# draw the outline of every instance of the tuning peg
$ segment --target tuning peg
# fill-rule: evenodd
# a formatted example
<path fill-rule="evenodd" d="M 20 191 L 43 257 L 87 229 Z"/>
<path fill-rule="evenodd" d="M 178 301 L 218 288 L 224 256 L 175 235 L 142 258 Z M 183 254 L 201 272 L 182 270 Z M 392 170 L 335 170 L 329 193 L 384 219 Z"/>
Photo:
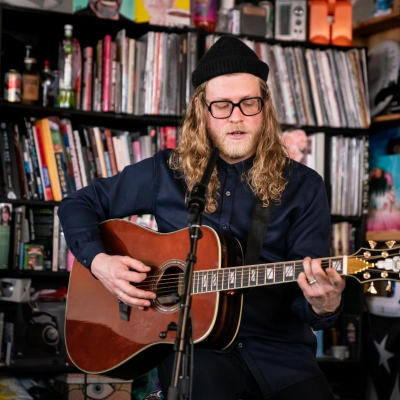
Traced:
<path fill-rule="evenodd" d="M 368 242 L 372 250 L 373 249 L 376 247 L 377 243 L 376 241 L 370 240 Z"/>
<path fill-rule="evenodd" d="M 374 284 L 375 283 L 371 282 L 369 288 L 367 289 L 367 293 L 368 292 L 372 294 L 377 294 L 377 291 L 375 287 L 374 288 Z"/>
<path fill-rule="evenodd" d="M 387 286 L 385 288 L 386 291 L 390 293 L 394 292 L 393 291 L 392 285 L 390 281 L 388 281 Z"/>
<path fill-rule="evenodd" d="M 386 241 L 385 243 L 389 249 L 392 249 L 393 247 L 396 243 L 396 241 L 392 240 L 390 241 Z"/>
<path fill-rule="evenodd" d="M 363 254 L 365 258 L 370 258 L 371 257 L 371 253 L 369 251 L 365 251 Z"/>
<path fill-rule="evenodd" d="M 390 254 L 386 251 L 383 251 L 381 254 L 382 257 L 386 259 L 389 255 Z"/>

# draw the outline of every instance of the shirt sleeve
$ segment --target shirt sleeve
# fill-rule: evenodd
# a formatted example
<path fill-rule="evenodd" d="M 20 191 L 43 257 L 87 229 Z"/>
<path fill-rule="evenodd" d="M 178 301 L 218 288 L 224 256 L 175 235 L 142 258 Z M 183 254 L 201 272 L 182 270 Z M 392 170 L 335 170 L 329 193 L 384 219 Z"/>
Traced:
<path fill-rule="evenodd" d="M 314 258 L 328 257 L 330 254 L 330 244 L 331 222 L 329 206 L 327 198 L 325 186 L 321 177 L 319 176 L 309 183 L 303 193 L 301 201 L 301 205 L 293 219 L 287 238 L 288 252 L 288 260 L 299 260 L 307 256 Z M 338 311 L 326 317 L 321 317 L 315 314 L 300 289 L 296 286 L 296 292 L 300 293 L 295 298 L 292 304 L 292 310 L 299 318 L 306 321 L 313 329 L 317 330 L 324 329 L 333 324 L 338 318 L 344 302 L 342 301 Z"/>
<path fill-rule="evenodd" d="M 74 255 L 84 266 L 89 267 L 94 257 L 98 254 L 105 251 L 98 227 L 99 223 L 108 219 L 125 217 L 138 214 L 154 214 L 157 182 L 156 163 L 156 156 L 132 165 L 128 166 L 118 175 L 108 178 L 95 179 L 92 184 L 77 191 L 63 200 L 60 205 L 58 213 L 68 247 Z"/>

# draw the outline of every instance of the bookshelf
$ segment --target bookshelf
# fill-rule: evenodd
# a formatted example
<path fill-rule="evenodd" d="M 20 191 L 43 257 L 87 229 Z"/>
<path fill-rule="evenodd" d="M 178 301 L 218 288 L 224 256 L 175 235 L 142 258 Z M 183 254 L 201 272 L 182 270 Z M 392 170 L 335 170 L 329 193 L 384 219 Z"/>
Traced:
<path fill-rule="evenodd" d="M 400 123 L 400 113 L 396 113 L 398 114 L 392 114 L 376 116 L 377 117 L 372 118 L 372 123 L 373 125 L 385 123 Z"/>
<path fill-rule="evenodd" d="M 205 40 L 206 33 L 192 28 L 173 28 L 153 26 L 148 24 L 138 24 L 128 21 L 117 22 L 90 18 L 90 17 L 19 8 L 0 4 L 0 83 L 4 84 L 4 73 L 13 66 L 7 54 L 12 54 L 14 58 L 22 61 L 24 54 L 23 44 L 26 40 L 38 49 L 38 60 L 49 59 L 52 66 L 57 65 L 57 48 L 62 36 L 62 26 L 67 23 L 71 23 L 74 27 L 74 34 L 81 42 L 82 48 L 87 45 L 91 45 L 106 34 L 110 34 L 114 37 L 123 27 L 130 37 L 137 39 L 149 31 L 171 33 L 183 33 L 194 32 L 199 35 L 200 53 Z M 161 126 L 178 126 L 181 120 L 182 115 L 135 115 L 120 113 L 111 113 L 65 109 L 35 105 L 31 106 L 20 104 L 12 104 L 0 99 L 0 111 L 1 115 L 10 119 L 25 117 L 43 118 L 53 116 L 70 119 L 72 125 L 92 125 L 106 127 L 112 129 L 129 129 L 133 127 L 146 127 L 150 125 Z M 67 284 L 69 272 L 4 270 L 0 272 L 0 277 L 28 278 L 42 286 L 48 284 L 56 287 L 62 284 Z M 308 134 L 324 131 L 328 138 L 340 135 L 347 137 L 365 136 L 368 132 L 367 128 L 349 128 L 325 126 L 303 126 L 297 125 L 285 125 L 284 128 L 301 128 Z M 272 45 L 281 45 L 282 47 L 301 46 L 312 49 L 328 49 L 344 51 L 350 48 L 323 46 L 301 42 L 283 42 L 256 37 L 246 37 L 252 40 L 266 42 Z M 0 198 L 0 202 L 7 202 L 17 206 L 24 205 L 28 207 L 57 207 L 60 202 L 39 200 L 12 200 Z M 363 217 L 349 216 L 333 216 L 332 220 L 338 222 L 349 221 L 355 224 L 359 230 L 363 231 Z M 333 366 L 343 366 L 342 362 L 334 361 Z M 14 368 L 11 372 L 20 373 L 23 369 Z M 346 365 L 353 366 L 353 361 L 346 361 Z"/>

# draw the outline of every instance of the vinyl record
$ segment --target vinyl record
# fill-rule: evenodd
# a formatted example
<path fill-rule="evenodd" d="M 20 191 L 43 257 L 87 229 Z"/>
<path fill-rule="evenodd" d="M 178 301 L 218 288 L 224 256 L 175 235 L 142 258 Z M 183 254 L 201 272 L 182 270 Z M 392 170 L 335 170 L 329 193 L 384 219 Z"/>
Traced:
<path fill-rule="evenodd" d="M 396 84 L 398 80 L 400 71 L 400 42 L 393 40 L 386 40 L 371 49 L 369 53 L 368 68 L 368 79 L 370 99 L 370 104 L 371 116 L 373 117 L 382 112 L 392 99 L 393 95 L 390 91 L 390 87 Z"/>

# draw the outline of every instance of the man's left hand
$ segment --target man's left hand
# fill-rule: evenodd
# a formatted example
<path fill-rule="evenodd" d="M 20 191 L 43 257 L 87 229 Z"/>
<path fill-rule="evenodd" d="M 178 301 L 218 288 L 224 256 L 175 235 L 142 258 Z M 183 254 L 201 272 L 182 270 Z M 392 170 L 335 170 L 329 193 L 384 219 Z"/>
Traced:
<path fill-rule="evenodd" d="M 345 279 L 340 276 L 333 268 L 326 268 L 324 271 L 321 267 L 321 260 L 317 259 L 313 259 L 306 257 L 303 261 L 304 272 L 300 273 L 298 279 L 298 283 L 306 299 L 309 303 L 315 313 L 322 316 L 322 315 L 333 312 L 339 307 L 341 300 L 341 294 L 345 287 Z"/>

